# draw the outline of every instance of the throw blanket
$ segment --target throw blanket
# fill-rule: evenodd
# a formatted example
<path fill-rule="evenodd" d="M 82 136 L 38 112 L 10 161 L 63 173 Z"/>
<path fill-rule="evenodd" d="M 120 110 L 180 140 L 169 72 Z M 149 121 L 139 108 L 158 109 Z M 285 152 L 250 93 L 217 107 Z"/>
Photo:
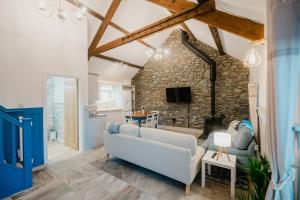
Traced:
<path fill-rule="evenodd" d="M 119 134 L 120 130 L 119 132 L 120 126 L 124 123 L 117 123 L 113 122 L 109 124 L 107 128 L 108 133 L 113 134 Z"/>

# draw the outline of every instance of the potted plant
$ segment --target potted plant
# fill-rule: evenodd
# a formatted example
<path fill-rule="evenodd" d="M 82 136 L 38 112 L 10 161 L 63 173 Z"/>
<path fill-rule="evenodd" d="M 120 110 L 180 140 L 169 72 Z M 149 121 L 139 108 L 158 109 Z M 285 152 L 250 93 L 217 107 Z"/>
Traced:
<path fill-rule="evenodd" d="M 248 184 L 248 192 L 246 193 L 242 193 L 239 195 L 239 199 L 242 200 L 264 200 L 269 183 L 271 179 L 271 170 L 270 165 L 266 157 L 260 156 L 258 157 L 249 157 L 248 167 L 246 168 Z"/>

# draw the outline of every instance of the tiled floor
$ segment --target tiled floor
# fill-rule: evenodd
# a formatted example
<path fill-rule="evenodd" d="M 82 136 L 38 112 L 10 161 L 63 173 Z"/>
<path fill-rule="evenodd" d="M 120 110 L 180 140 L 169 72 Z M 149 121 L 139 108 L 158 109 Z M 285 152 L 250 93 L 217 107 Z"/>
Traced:
<path fill-rule="evenodd" d="M 210 199 L 223 200 L 230 199 L 229 189 L 229 185 L 220 183 L 207 179 L 206 189 L 201 188 L 200 177 L 196 177 L 191 189 L 191 194 L 187 196 L 184 193 L 184 184 L 161 175 L 121 160 L 114 158 L 106 161 L 105 156 L 104 147 L 89 151 L 66 160 L 49 164 L 45 169 L 35 172 L 33 179 L 34 185 L 32 189 L 12 197 L 12 199 L 37 199 L 50 200 L 54 199 L 63 200 L 103 200 L 155 200 L 159 199 L 164 200 L 205 200 Z"/>
<path fill-rule="evenodd" d="M 51 163 L 57 162 L 60 161 L 71 158 L 77 155 L 79 155 L 79 151 L 77 151 L 68 147 L 65 146 L 63 142 L 53 141 L 54 142 L 50 141 L 52 142 L 48 142 L 48 162 Z"/>

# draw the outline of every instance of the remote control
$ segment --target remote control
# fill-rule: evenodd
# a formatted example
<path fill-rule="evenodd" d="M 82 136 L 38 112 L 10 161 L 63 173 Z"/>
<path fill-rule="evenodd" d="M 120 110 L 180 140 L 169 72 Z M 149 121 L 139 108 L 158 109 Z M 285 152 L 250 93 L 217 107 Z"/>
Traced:
<path fill-rule="evenodd" d="M 212 156 L 213 159 L 217 154 L 216 151 Z"/>

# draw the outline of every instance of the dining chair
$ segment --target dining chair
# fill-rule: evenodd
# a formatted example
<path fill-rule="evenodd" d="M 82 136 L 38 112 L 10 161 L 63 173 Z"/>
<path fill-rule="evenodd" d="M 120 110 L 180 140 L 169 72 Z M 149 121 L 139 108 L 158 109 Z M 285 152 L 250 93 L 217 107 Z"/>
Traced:
<path fill-rule="evenodd" d="M 151 113 L 149 114 L 148 114 L 145 120 L 145 123 L 141 125 L 144 127 L 151 128 L 153 127 L 153 114 Z"/>
<path fill-rule="evenodd" d="M 125 119 L 126 123 L 127 123 L 131 124 L 133 121 L 132 116 L 133 112 L 124 112 Z M 129 116 L 131 117 L 126 117 Z"/>
<path fill-rule="evenodd" d="M 152 122 L 153 128 L 158 128 L 159 113 L 159 111 L 151 111 L 151 112 L 153 116 L 153 124 Z"/>

